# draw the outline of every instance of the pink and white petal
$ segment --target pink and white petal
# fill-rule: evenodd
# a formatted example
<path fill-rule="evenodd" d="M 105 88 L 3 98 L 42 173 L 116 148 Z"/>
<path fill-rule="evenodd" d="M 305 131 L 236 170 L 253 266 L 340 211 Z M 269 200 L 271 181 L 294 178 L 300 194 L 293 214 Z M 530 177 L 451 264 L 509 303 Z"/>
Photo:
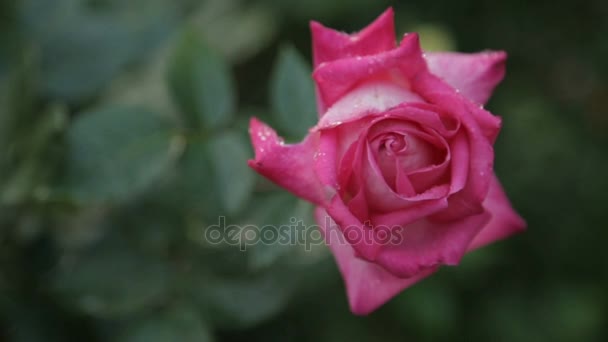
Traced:
<path fill-rule="evenodd" d="M 404 227 L 400 230 L 393 230 L 393 234 L 400 234 L 400 242 L 384 246 L 375 261 L 389 272 L 399 277 L 411 277 L 430 267 L 441 265 L 454 265 L 458 264 L 473 239 L 489 221 L 491 217 L 490 213 L 485 212 L 467 217 L 451 222 L 435 222 L 428 219 L 423 219 Z"/>
<path fill-rule="evenodd" d="M 423 99 L 406 88 L 397 84 L 384 80 L 374 80 L 362 84 L 351 91 L 336 102 L 322 115 L 318 124 L 312 129 L 324 129 L 329 128 L 359 119 L 369 115 L 385 113 L 385 111 L 406 102 L 415 102 L 424 103 Z"/>
<path fill-rule="evenodd" d="M 494 176 L 491 183 L 489 192 L 483 205 L 486 210 L 493 216 L 488 223 L 475 237 L 467 249 L 473 250 L 494 242 L 508 237 L 511 235 L 524 231 L 526 227 L 526 223 L 515 211 L 512 207 L 498 179 Z"/>
<path fill-rule="evenodd" d="M 436 105 L 420 102 L 409 101 L 401 104 L 384 113 L 386 117 L 410 121 L 418 124 L 424 127 L 433 129 L 440 135 L 445 138 L 451 137 L 457 133 L 461 125 L 460 120 Z"/>
<path fill-rule="evenodd" d="M 329 108 L 358 84 L 365 80 L 389 80 L 409 90 L 409 81 L 421 71 L 426 71 L 426 65 L 421 52 L 418 35 L 413 33 L 406 35 L 399 46 L 392 50 L 372 55 L 351 57 L 320 64 L 313 73 L 313 78 L 316 83 L 320 100 L 325 108 Z"/>
<path fill-rule="evenodd" d="M 319 205 L 328 203 L 335 190 L 321 183 L 311 166 L 313 162 L 318 143 L 318 134 L 312 134 L 307 136 L 304 141 L 298 144 L 290 145 L 284 144 L 273 129 L 256 119 L 252 117 L 249 130 L 255 155 L 255 159 L 247 161 L 250 167 L 262 175 L 300 197 Z"/>
<path fill-rule="evenodd" d="M 427 269 L 409 278 L 398 278 L 376 264 L 358 258 L 350 245 L 344 241 L 341 231 L 322 208 L 317 208 L 315 212 L 316 219 L 322 230 L 337 263 L 345 283 L 350 309 L 356 315 L 367 315 L 378 308 L 400 292 L 435 272 L 437 267 Z"/>
<path fill-rule="evenodd" d="M 357 33 L 349 34 L 328 28 L 317 22 L 311 21 L 310 26 L 313 43 L 313 59 L 315 68 L 322 63 L 348 57 L 368 55 L 374 54 L 389 50 L 394 48 L 396 44 L 394 22 L 394 12 L 390 7 L 373 22 L 362 30 Z"/>
<path fill-rule="evenodd" d="M 442 52 L 436 53 L 426 53 L 425 56 L 430 71 L 444 80 L 462 94 L 477 103 L 482 104 L 486 103 L 490 97 L 494 89 L 503 78 L 505 73 L 505 63 L 507 55 L 504 51 L 487 51 L 489 52 L 473 53 L 469 54 L 465 53 Z"/>

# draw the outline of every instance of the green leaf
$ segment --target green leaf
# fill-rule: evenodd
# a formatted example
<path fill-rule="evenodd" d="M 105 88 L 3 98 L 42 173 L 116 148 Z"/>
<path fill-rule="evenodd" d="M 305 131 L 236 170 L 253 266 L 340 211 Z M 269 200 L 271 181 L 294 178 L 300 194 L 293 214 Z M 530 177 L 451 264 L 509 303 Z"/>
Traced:
<path fill-rule="evenodd" d="M 231 120 L 235 110 L 236 100 L 233 81 L 228 67 L 223 60 L 207 47 L 200 37 L 192 30 L 186 30 L 183 34 L 171 60 L 167 75 L 170 92 L 181 112 L 184 123 L 187 127 L 197 130 L 204 129 L 212 130 L 226 125 Z"/>
<path fill-rule="evenodd" d="M 229 131 L 207 139 L 195 139 L 188 144 L 183 157 L 179 162 L 175 176 L 175 184 L 170 185 L 171 201 L 180 207 L 195 211 L 215 221 L 217 216 L 238 213 L 247 202 L 254 187 L 255 177 L 254 173 L 247 167 L 248 149 L 243 137 L 233 132 Z"/>
<path fill-rule="evenodd" d="M 67 166 L 62 185 L 64 191 L 74 199 L 83 202 L 116 201 L 125 199 L 151 186 L 174 161 L 181 150 L 180 140 L 172 138 L 169 124 L 154 114 L 142 109 L 121 107 L 109 107 L 80 115 L 68 131 L 68 145 Z"/>
<path fill-rule="evenodd" d="M 67 125 L 67 113 L 61 108 L 52 108 L 38 116 L 36 121 L 32 123 L 27 136 L 17 141 L 12 145 L 15 149 L 12 154 L 16 157 L 12 172 L 5 180 L 5 185 L 0 192 L 0 204 L 12 204 L 21 203 L 31 197 L 41 200 L 47 199 L 49 192 L 48 184 L 59 166 L 63 144 L 60 137 Z"/>
<path fill-rule="evenodd" d="M 289 136 L 296 137 L 301 137 L 305 135 L 309 128 L 315 124 L 317 116 L 316 113 L 316 102 L 314 92 L 314 88 L 311 76 L 311 70 L 309 66 L 293 47 L 284 47 L 280 52 L 272 74 L 270 89 L 270 93 L 271 97 L 270 102 L 279 127 Z"/>
<path fill-rule="evenodd" d="M 138 253 L 129 246 L 122 242 L 115 239 L 105 239 L 98 245 L 88 249 L 82 254 L 65 254 L 61 262 L 52 274 L 52 288 L 62 299 L 80 311 L 93 316 L 106 318 L 123 316 L 144 310 L 165 300 L 168 294 L 171 282 L 171 270 L 165 262 L 150 255 L 145 255 Z"/>
<path fill-rule="evenodd" d="M 246 61 L 271 43 L 278 31 L 280 19 L 273 10 L 264 4 L 251 3 L 246 6 L 235 6 L 235 1 L 212 0 L 205 2 L 191 18 L 191 23 L 210 45 L 225 57 L 232 62 L 238 63 Z"/>
<path fill-rule="evenodd" d="M 251 204 L 249 212 L 241 226 L 253 225 L 258 228 L 259 238 L 257 242 L 247 246 L 247 254 L 250 267 L 253 270 L 263 269 L 272 265 L 283 257 L 310 242 L 310 238 L 312 229 L 316 229 L 310 225 L 312 210 L 312 206 L 306 202 L 298 200 L 288 193 L 277 193 L 265 197 L 257 196 L 256 200 Z M 296 256 L 290 256 L 293 260 Z"/>
<path fill-rule="evenodd" d="M 195 287 L 193 297 L 207 310 L 208 316 L 213 322 L 214 326 L 235 329 L 251 327 L 278 314 L 288 302 L 297 281 L 295 276 L 284 269 L 276 269 L 272 271 L 238 279 L 230 278 L 220 278 L 212 276 L 199 275 L 199 282 L 192 283 Z"/>
<path fill-rule="evenodd" d="M 169 341 L 190 342 L 205 342 L 214 340 L 212 333 L 204 322 L 201 316 L 194 310 L 190 308 L 178 307 L 143 319 L 128 327 L 118 340 L 120 342 L 165 342 Z"/>
<path fill-rule="evenodd" d="M 44 95 L 72 103 L 80 103 L 93 97 L 123 69 L 129 64 L 144 57 L 165 38 L 176 21 L 176 8 L 174 3 L 159 0 L 145 1 L 140 0 L 117 3 L 106 8 L 102 11 L 91 11 L 89 1 L 60 0 L 52 1 L 37 1 L 26 0 L 18 2 L 26 37 L 37 49 L 41 75 L 39 85 Z M 136 1 L 140 6 L 133 6 Z"/>
<path fill-rule="evenodd" d="M 238 212 L 246 203 L 253 189 L 255 180 L 254 174 L 247 166 L 247 160 L 249 156 L 249 149 L 242 137 L 233 132 L 228 132 L 223 134 L 216 136 L 209 140 L 208 145 L 208 152 L 212 162 L 215 190 L 217 195 L 227 213 L 232 214 Z"/>

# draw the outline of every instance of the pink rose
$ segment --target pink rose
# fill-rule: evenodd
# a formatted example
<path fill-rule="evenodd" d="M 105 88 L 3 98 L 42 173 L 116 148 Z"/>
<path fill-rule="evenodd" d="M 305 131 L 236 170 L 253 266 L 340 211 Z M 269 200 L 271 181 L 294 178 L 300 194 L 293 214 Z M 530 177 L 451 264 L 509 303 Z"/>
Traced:
<path fill-rule="evenodd" d="M 316 218 L 336 259 L 345 282 L 351 310 L 357 314 L 368 314 L 402 290 L 436 271 L 440 265 L 457 265 L 465 253 L 523 230 L 526 224 L 512 208 L 493 171 L 493 144 L 500 129 L 501 120 L 483 108 L 493 89 L 504 76 L 505 52 L 459 53 L 422 53 L 417 33 L 406 34 L 398 47 L 395 42 L 393 12 L 391 8 L 360 32 L 350 35 L 329 29 L 316 22 L 311 22 L 314 56 L 314 71 L 320 119 L 302 142 L 294 145 L 285 144 L 272 129 L 254 118 L 249 126 L 256 159 L 249 161 L 250 167 L 289 191 L 317 205 Z M 337 239 L 334 232 L 341 232 Z"/>

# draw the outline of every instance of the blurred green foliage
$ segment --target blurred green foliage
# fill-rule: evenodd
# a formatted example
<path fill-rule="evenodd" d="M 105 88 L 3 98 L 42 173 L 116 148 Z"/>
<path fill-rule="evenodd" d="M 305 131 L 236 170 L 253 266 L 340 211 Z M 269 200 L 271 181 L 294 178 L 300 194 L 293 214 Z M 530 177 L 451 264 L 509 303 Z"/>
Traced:
<path fill-rule="evenodd" d="M 604 1 L 465 1 L 401 2 L 354 0 L 206 0 L 7 0 L 0 2 L 0 340 L 13 342 L 60 341 L 238 341 L 242 340 L 413 341 L 601 341 L 608 338 L 608 259 L 604 246 L 608 238 L 606 191 L 608 187 L 608 41 L 608 4 Z M 408 290 L 368 317 L 355 317 L 348 311 L 342 282 L 330 254 L 321 246 L 308 251 L 301 245 L 258 244 L 247 246 L 209 243 L 204 237 L 210 226 L 220 224 L 220 215 L 227 225 L 290 225 L 292 216 L 312 225 L 312 207 L 270 184 L 245 167 L 251 153 L 246 133 L 248 118 L 255 115 L 272 124 L 290 140 L 298 140 L 316 119 L 310 75 L 310 18 L 347 31 L 358 30 L 391 4 L 395 7 L 398 32 L 420 31 L 425 49 L 454 49 L 471 52 L 489 48 L 509 51 L 508 75 L 487 107 L 505 120 L 497 146 L 496 170 L 516 208 L 528 220 L 528 232 L 466 256 L 459 267 L 442 269 L 437 275 Z"/>

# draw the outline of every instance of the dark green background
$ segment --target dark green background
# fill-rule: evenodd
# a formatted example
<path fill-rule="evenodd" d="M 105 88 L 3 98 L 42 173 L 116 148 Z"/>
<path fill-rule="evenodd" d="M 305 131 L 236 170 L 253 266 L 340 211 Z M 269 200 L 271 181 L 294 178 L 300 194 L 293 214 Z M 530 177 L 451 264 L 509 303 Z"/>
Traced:
<path fill-rule="evenodd" d="M 606 319 L 608 312 L 608 199 L 608 1 L 481 1 L 245 0 L 3 0 L 0 4 L 0 341 L 287 341 L 601 341 L 608 338 Z M 528 232 L 467 255 L 459 267 L 443 268 L 436 275 L 405 291 L 369 317 L 354 317 L 348 310 L 343 284 L 330 254 L 323 246 L 306 253 L 302 246 L 258 244 L 241 253 L 237 246 L 211 244 L 203 238 L 206 228 L 225 215 L 227 224 L 287 224 L 292 216 L 311 224 L 311 206 L 278 189 L 244 166 L 251 154 L 246 131 L 248 117 L 259 116 L 295 142 L 315 120 L 310 74 L 311 44 L 307 21 L 314 19 L 341 30 L 352 31 L 362 28 L 391 4 L 396 12 L 398 33 L 420 31 L 424 48 L 472 52 L 487 49 L 505 49 L 508 53 L 507 75 L 487 107 L 503 118 L 503 130 L 496 145 L 496 170 L 514 205 L 528 223 Z"/>

